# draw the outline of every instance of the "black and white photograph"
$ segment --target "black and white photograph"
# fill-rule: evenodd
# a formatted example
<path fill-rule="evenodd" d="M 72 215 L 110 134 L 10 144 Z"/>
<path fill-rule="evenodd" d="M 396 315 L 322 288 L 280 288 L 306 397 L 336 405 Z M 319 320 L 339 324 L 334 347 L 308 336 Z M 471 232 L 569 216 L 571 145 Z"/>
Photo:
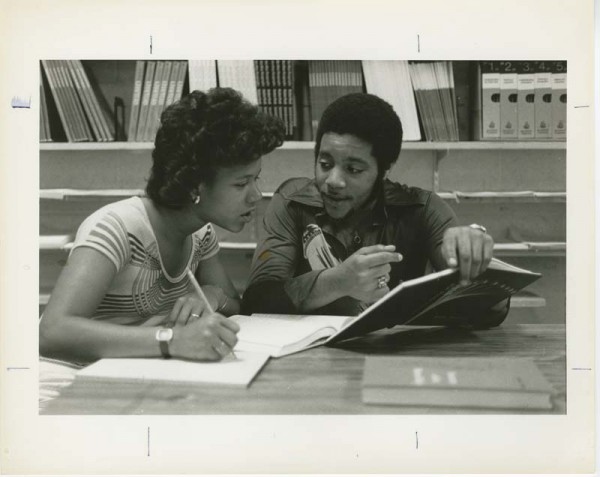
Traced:
<path fill-rule="evenodd" d="M 250 18 L 251 5 L 186 5 L 141 9 L 138 24 L 124 13 L 122 31 L 107 23 L 118 8 L 57 3 L 55 11 L 35 12 L 34 1 L 12 9 L 28 14 L 40 28 L 21 56 L 11 47 L 6 59 L 25 66 L 2 86 L 11 101 L 7 112 L 5 196 L 15 206 L 7 216 L 3 255 L 15 282 L 3 288 L 3 415 L 5 468 L 14 473 L 294 473 L 582 473 L 594 470 L 594 181 L 593 25 L 576 26 L 594 8 L 594 1 L 583 1 L 568 19 L 560 16 L 562 1 L 551 2 L 545 21 L 529 24 L 466 0 L 471 19 L 434 0 L 429 9 L 408 2 L 398 31 L 384 12 L 403 12 L 391 3 L 303 10 L 297 5 L 258 3 Z M 542 42 L 547 26 L 562 25 L 555 48 Z M 76 17 L 84 14 L 103 31 L 88 33 Z M 459 30 L 428 11 L 442 13 L 471 28 Z M 530 14 L 543 2 L 528 0 L 522 8 Z M 19 432 L 12 408 L 27 416 Z M 61 31 L 60 12 L 74 12 Z M 8 33 L 16 39 L 28 38 L 13 26 Z M 486 23 L 499 14 L 503 26 Z M 33 436 L 24 446 L 23 431 Z"/>
<path fill-rule="evenodd" d="M 567 61 L 247 60 L 42 60 L 40 173 L 40 347 L 41 362 L 40 387 L 42 413 L 63 414 L 258 414 L 531 413 L 566 413 L 565 343 Z"/>

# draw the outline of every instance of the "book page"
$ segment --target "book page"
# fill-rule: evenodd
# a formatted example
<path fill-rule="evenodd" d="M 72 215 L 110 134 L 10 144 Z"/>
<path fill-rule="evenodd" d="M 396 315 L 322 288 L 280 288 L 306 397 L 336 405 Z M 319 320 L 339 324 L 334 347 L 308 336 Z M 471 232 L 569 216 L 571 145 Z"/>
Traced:
<path fill-rule="evenodd" d="M 263 345 L 277 349 L 303 341 L 311 342 L 310 337 L 314 335 L 321 337 L 334 334 L 341 328 L 348 317 L 338 316 L 316 315 L 263 315 L 248 316 L 237 315 L 230 318 L 240 326 L 238 349 L 242 349 L 245 343 Z"/>

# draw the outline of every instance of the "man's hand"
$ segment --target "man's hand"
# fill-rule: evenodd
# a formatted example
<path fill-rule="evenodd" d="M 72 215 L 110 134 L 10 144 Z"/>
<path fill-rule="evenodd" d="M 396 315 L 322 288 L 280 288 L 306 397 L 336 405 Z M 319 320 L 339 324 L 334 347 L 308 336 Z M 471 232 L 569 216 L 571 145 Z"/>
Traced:
<path fill-rule="evenodd" d="M 478 229 L 473 228 L 469 226 L 447 228 L 444 234 L 442 248 L 442 254 L 448 266 L 452 268 L 459 268 L 461 281 L 462 284 L 467 284 L 477 276 L 486 270 L 492 258 L 493 250 L 493 240 L 491 236 Z"/>
<path fill-rule="evenodd" d="M 361 248 L 339 265 L 329 270 L 336 275 L 336 285 L 343 296 L 349 296 L 369 304 L 374 302 L 389 292 L 387 284 L 391 268 L 390 263 L 402 261 L 402 256 L 394 251 L 395 245 L 375 245 Z M 383 277 L 381 284 L 385 278 L 385 286 L 380 286 L 380 277 Z"/>

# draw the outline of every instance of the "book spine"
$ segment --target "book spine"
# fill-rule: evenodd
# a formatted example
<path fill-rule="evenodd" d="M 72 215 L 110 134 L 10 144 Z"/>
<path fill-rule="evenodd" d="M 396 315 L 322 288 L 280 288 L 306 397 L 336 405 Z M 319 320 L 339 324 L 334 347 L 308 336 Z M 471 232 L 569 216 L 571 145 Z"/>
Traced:
<path fill-rule="evenodd" d="M 187 72 L 188 72 L 188 65 L 186 61 L 180 61 L 179 75 L 176 81 L 175 94 L 174 101 L 178 101 L 181 99 L 182 95 Z"/>
<path fill-rule="evenodd" d="M 66 90 L 72 105 L 72 109 L 74 114 L 73 119 L 81 134 L 82 141 L 93 141 L 93 136 L 88 124 L 86 116 L 84 112 L 73 81 L 69 72 L 68 62 L 65 60 L 59 60 L 59 74 L 62 75 Z"/>
<path fill-rule="evenodd" d="M 471 124 L 472 104 L 471 106 L 472 96 L 472 86 L 469 81 L 470 75 L 471 62 L 465 61 L 454 61 L 452 64 L 452 70 L 454 77 L 454 88 L 455 94 L 458 134 L 458 141 L 469 141 L 472 137 Z"/>
<path fill-rule="evenodd" d="M 150 135 L 149 140 L 153 141 L 160 125 L 160 118 L 166 106 L 166 99 L 173 61 L 165 61 L 160 84 L 160 89 L 158 95 L 158 101 L 157 105 L 151 126 Z"/>
<path fill-rule="evenodd" d="M 142 141 L 147 142 L 152 140 L 151 134 L 154 128 L 154 125 L 157 114 L 159 94 L 162 82 L 162 78 L 165 62 L 163 61 L 157 61 L 150 98 L 150 103 L 148 111 L 148 116 L 145 123 Z"/>
<path fill-rule="evenodd" d="M 518 110 L 517 103 L 517 69 L 515 63 L 511 61 L 499 61 L 500 71 L 500 122 L 501 126 L 500 133 L 501 140 L 516 140 L 518 137 L 518 121 L 517 114 Z"/>
<path fill-rule="evenodd" d="M 536 140 L 546 140 L 551 139 L 552 107 L 552 84 L 551 86 L 552 75 L 549 63 L 542 61 L 537 61 L 535 64 L 535 96 L 534 103 L 535 125 L 535 136 Z"/>
<path fill-rule="evenodd" d="M 85 88 L 78 74 L 76 65 L 74 60 L 67 60 L 66 63 L 67 68 L 78 95 L 88 121 L 92 128 L 96 141 L 103 141 L 105 140 L 100 129 L 100 127 L 94 115 L 93 109 L 88 97 L 85 92 Z"/>
<path fill-rule="evenodd" d="M 67 119 L 67 115 L 65 102 L 60 91 L 60 86 L 54 70 L 53 60 L 42 60 L 42 66 L 46 74 L 50 88 L 50 91 L 54 99 L 59 116 L 68 142 L 74 142 L 75 139 L 74 134 Z"/>
<path fill-rule="evenodd" d="M 57 83 L 59 94 L 63 102 L 63 103 L 66 114 L 67 127 L 73 132 L 73 142 L 79 142 L 83 140 L 83 134 L 78 121 L 76 120 L 73 101 L 69 93 L 67 85 L 62 73 L 59 60 L 51 60 L 52 68 Z"/>
<path fill-rule="evenodd" d="M 51 142 L 52 140 L 50 132 L 49 119 L 47 100 L 41 70 L 40 71 L 40 142 Z"/>
<path fill-rule="evenodd" d="M 169 83 L 168 87 L 167 94 L 165 101 L 165 107 L 172 105 L 175 101 L 175 92 L 178 78 L 180 73 L 180 69 L 182 66 L 181 61 L 173 61 L 171 74 L 169 79 Z"/>
<path fill-rule="evenodd" d="M 145 62 L 141 60 L 136 61 L 136 66 L 134 80 L 134 85 L 131 105 L 127 139 L 130 143 L 136 140 L 136 133 L 140 111 L 141 102 L 144 77 Z"/>
<path fill-rule="evenodd" d="M 148 114 L 148 110 L 150 103 L 150 98 L 156 62 L 152 61 L 148 61 L 146 65 L 140 110 L 140 111 L 136 133 L 136 142 L 141 142 L 142 141 L 145 124 Z"/>
<path fill-rule="evenodd" d="M 481 62 L 481 78 L 482 104 L 481 108 L 482 112 L 482 138 L 485 140 L 496 140 L 500 138 L 500 74 L 498 71 L 498 62 Z"/>
<path fill-rule="evenodd" d="M 104 122 L 102 112 L 95 94 L 92 89 L 82 64 L 80 60 L 73 60 L 72 62 L 74 75 L 78 78 L 81 83 L 83 92 L 90 107 L 91 115 L 98 128 L 98 132 L 100 136 L 99 141 L 106 141 L 114 139 Z"/>
<path fill-rule="evenodd" d="M 535 76 L 532 62 L 526 61 L 522 61 L 518 63 L 517 83 L 517 93 L 518 97 L 517 106 L 518 128 L 517 134 L 519 140 L 525 141 L 534 139 L 535 135 L 534 124 L 535 124 L 534 105 L 535 83 Z"/>
<path fill-rule="evenodd" d="M 565 141 L 567 134 L 567 61 L 557 61 L 553 63 L 552 78 L 552 140 Z"/>
<path fill-rule="evenodd" d="M 113 141 L 115 138 L 115 134 L 113 130 L 109 125 L 95 93 L 88 78 L 81 60 L 76 60 L 75 65 L 84 86 L 84 91 L 86 91 L 89 97 L 99 123 L 102 133 L 107 141 Z"/>
<path fill-rule="evenodd" d="M 481 63 L 476 61 L 471 72 L 474 84 L 472 101 L 470 111 L 471 109 L 471 139 L 475 141 L 480 141 L 483 139 L 482 126 L 482 113 L 481 108 L 482 104 Z"/>

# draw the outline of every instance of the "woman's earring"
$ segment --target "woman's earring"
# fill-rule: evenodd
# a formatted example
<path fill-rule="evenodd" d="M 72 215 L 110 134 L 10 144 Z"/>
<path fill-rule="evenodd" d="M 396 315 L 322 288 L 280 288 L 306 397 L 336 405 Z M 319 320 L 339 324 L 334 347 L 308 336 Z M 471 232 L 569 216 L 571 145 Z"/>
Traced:
<path fill-rule="evenodd" d="M 196 205 L 198 205 L 200 202 L 200 196 L 199 194 L 195 196 L 193 203 Z"/>

